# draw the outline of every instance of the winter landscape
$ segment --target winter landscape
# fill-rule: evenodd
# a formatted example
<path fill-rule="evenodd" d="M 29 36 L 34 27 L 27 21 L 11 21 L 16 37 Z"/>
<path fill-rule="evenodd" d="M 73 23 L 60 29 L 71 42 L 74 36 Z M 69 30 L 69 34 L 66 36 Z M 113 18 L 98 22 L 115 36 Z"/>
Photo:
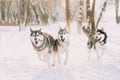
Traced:
<path fill-rule="evenodd" d="M 96 60 L 96 54 L 94 51 L 91 53 L 90 60 L 88 60 L 88 51 L 86 43 L 88 39 L 87 38 L 85 34 L 81 31 L 80 35 L 77 32 L 77 22 L 72 22 L 70 26 L 71 28 L 70 45 L 68 62 L 67 65 L 57 64 L 56 66 L 49 68 L 47 64 L 39 60 L 38 56 L 36 55 L 31 43 L 30 38 L 30 33 L 29 26 L 23 30 L 19 32 L 19 27 L 0 26 L 0 80 L 120 80 L 120 51 L 120 33 L 119 35 L 120 29 L 120 24 L 116 24 L 115 15 L 115 7 L 116 6 L 112 5 L 107 7 L 105 12 L 103 15 L 101 20 L 99 24 L 99 28 L 103 27 L 106 32 L 108 36 L 107 42 L 106 49 L 103 55 L 100 60 Z M 53 23 L 46 25 L 48 26 L 37 26 L 33 28 L 42 28 L 42 30 L 49 33 L 55 37 L 57 36 L 56 34 L 60 26 L 63 27 L 65 26 L 65 22 L 57 22 L 53 24 Z"/>

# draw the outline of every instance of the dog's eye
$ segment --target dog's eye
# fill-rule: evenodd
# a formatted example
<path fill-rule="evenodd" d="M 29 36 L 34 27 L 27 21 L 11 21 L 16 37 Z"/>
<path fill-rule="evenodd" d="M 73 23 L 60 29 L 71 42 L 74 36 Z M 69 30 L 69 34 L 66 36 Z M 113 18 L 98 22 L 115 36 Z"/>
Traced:
<path fill-rule="evenodd" d="M 62 34 L 62 32 L 59 32 L 59 34 Z"/>
<path fill-rule="evenodd" d="M 35 34 L 31 35 L 34 36 L 35 36 Z"/>
<path fill-rule="evenodd" d="M 39 33 L 35 34 L 38 36 L 39 36 Z"/>

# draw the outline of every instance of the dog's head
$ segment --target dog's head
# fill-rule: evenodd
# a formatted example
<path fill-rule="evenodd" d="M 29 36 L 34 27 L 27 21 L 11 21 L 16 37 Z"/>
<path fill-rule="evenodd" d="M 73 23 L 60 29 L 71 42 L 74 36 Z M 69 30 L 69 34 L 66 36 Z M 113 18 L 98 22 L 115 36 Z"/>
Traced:
<path fill-rule="evenodd" d="M 68 41 L 69 37 L 69 32 L 67 32 L 66 28 L 62 29 L 60 28 L 58 32 L 58 37 L 60 41 L 65 42 L 63 41 Z"/>
<path fill-rule="evenodd" d="M 44 39 L 43 32 L 42 34 L 41 29 L 39 30 L 34 30 L 30 29 L 31 33 L 30 36 L 31 40 L 34 45 L 39 46 L 43 43 Z"/>
<path fill-rule="evenodd" d="M 104 40 L 105 37 L 104 32 L 102 29 L 97 29 L 96 35 L 96 39 L 97 41 L 101 41 Z"/>

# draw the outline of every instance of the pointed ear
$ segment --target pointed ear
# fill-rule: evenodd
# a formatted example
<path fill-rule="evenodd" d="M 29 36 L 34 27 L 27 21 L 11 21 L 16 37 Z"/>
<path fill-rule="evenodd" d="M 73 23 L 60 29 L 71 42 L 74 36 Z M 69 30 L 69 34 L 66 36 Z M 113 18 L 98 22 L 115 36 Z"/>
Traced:
<path fill-rule="evenodd" d="M 104 31 L 104 28 L 102 26 L 101 30 Z"/>
<path fill-rule="evenodd" d="M 40 33 L 42 34 L 42 30 L 41 32 L 42 29 L 40 27 L 39 32 Z"/>
<path fill-rule="evenodd" d="M 30 27 L 30 31 L 32 32 L 33 31 Z"/>
<path fill-rule="evenodd" d="M 63 30 L 62 29 L 59 25 L 59 30 Z"/>
<path fill-rule="evenodd" d="M 64 31 L 65 30 L 67 30 L 65 25 Z"/>
<path fill-rule="evenodd" d="M 39 31 L 41 32 L 42 29 L 40 27 Z"/>

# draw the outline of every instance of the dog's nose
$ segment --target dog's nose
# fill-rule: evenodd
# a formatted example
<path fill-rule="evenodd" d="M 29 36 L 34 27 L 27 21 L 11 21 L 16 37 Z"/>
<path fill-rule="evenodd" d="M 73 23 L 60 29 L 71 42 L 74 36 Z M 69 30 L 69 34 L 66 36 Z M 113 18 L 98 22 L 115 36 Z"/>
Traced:
<path fill-rule="evenodd" d="M 37 38 L 34 38 L 34 40 L 37 40 Z"/>
<path fill-rule="evenodd" d="M 63 38 L 63 36 L 60 37 Z"/>

